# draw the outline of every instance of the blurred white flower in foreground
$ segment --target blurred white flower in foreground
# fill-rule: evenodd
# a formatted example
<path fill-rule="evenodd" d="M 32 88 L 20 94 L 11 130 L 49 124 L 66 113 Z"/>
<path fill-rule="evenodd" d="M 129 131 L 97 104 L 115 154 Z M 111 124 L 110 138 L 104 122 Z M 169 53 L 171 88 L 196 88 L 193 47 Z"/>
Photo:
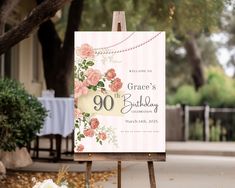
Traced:
<path fill-rule="evenodd" d="M 35 188 L 69 188 L 65 185 L 59 186 L 58 185 L 54 183 L 52 179 L 48 179 L 46 180 L 42 181 L 44 182 L 38 182 L 32 187 Z"/>

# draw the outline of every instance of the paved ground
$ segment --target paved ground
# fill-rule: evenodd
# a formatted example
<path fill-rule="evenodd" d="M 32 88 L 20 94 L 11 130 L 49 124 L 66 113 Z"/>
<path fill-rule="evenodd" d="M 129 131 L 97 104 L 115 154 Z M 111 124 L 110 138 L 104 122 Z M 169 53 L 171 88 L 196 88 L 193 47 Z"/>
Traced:
<path fill-rule="evenodd" d="M 153 164 L 155 165 L 156 179 L 158 188 L 231 188 L 235 186 L 235 158 L 233 157 L 200 156 L 184 155 L 167 155 L 167 162 L 161 162 Z M 145 162 L 124 162 L 122 170 L 122 187 L 125 188 L 129 187 L 142 188 L 148 188 L 149 186 L 147 166 Z M 34 163 L 33 165 L 24 169 L 24 170 L 49 171 L 56 171 L 60 168 L 62 164 L 50 163 Z M 113 162 L 94 162 L 92 170 L 94 171 L 98 171 L 115 170 L 117 165 Z M 104 188 L 116 188 L 116 177 L 112 177 L 108 182 L 102 183 L 103 182 L 97 183 L 97 186 L 102 184 Z M 83 164 L 70 164 L 70 171 L 85 171 L 85 165 Z"/>
<path fill-rule="evenodd" d="M 235 187 L 235 143 L 216 143 L 194 142 L 167 142 L 167 162 L 154 163 L 157 180 L 156 178 L 158 188 L 231 188 Z M 142 188 L 149 188 L 149 183 L 147 165 L 145 162 L 124 162 L 122 168 L 122 187 L 125 188 L 129 187 Z M 57 171 L 63 165 L 60 163 L 39 163 L 37 162 L 30 166 L 22 169 L 22 170 L 43 171 Z M 116 162 L 94 162 L 92 169 L 94 171 L 101 171 L 116 170 Z M 109 181 L 104 183 L 101 182 L 96 185 L 102 185 L 106 188 L 116 188 L 116 177 L 112 177 Z M 70 171 L 78 171 L 85 172 L 85 165 L 73 163 L 74 164 L 70 164 Z"/>
<path fill-rule="evenodd" d="M 227 157 L 218 157 L 196 156 L 185 156 L 169 155 L 167 158 L 167 162 L 163 163 L 155 163 L 155 168 L 157 184 L 157 188 L 230 188 L 235 187 L 235 158 Z M 129 187 L 142 188 L 147 188 L 149 187 L 147 167 L 144 163 L 126 163 L 123 171 L 122 178 L 123 176 L 122 187 L 125 188 Z M 111 179 L 109 182 L 102 184 L 105 188 L 116 188 L 116 179 Z"/>
<path fill-rule="evenodd" d="M 223 156 L 234 156 L 235 158 L 235 142 L 201 142 L 197 141 L 199 142 L 167 142 L 166 146 L 168 155 L 169 154 L 174 154 L 193 155 L 204 155 Z"/>

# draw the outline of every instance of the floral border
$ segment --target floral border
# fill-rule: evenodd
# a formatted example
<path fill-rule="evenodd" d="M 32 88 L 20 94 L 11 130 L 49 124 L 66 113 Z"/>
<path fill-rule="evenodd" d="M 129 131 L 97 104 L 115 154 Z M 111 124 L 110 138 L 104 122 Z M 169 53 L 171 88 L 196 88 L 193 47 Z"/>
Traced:
<path fill-rule="evenodd" d="M 77 131 L 75 139 L 75 145 L 74 152 L 80 152 L 84 151 L 85 147 L 82 143 L 82 140 L 86 138 L 91 138 L 91 139 L 95 138 L 95 142 L 102 146 L 104 142 L 111 143 L 117 147 L 117 139 L 113 128 L 103 124 L 96 118 L 94 114 L 87 113 L 85 112 L 81 112 L 77 105 L 79 101 L 79 96 L 87 95 L 89 91 L 100 91 L 105 94 L 107 89 L 113 92 L 117 92 L 121 89 L 123 84 L 120 78 L 116 77 L 115 69 L 112 68 L 108 70 L 103 74 L 97 69 L 92 68 L 95 64 L 94 56 L 95 58 L 95 52 L 93 48 L 88 44 L 82 44 L 81 47 L 75 49 L 76 58 L 77 56 L 79 61 L 75 62 L 74 71 L 74 101 L 75 106 L 74 110 L 75 120 L 75 127 Z"/>

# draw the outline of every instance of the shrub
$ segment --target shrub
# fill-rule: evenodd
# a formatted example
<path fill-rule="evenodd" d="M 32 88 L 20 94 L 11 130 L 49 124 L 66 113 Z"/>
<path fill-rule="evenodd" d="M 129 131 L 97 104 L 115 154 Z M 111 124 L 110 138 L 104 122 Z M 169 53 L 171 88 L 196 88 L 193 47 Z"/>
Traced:
<path fill-rule="evenodd" d="M 1 79 L 0 82 L 0 133 L 1 139 L 0 146 L 0 150 L 8 151 L 12 151 L 16 149 L 16 146 L 20 148 L 25 146 L 29 143 L 35 138 L 36 134 L 41 128 L 43 124 L 44 120 L 46 116 L 46 110 L 42 106 L 42 105 L 37 99 L 37 98 L 27 93 L 27 92 L 21 84 L 15 81 L 7 79 Z"/>
<path fill-rule="evenodd" d="M 219 69 L 209 69 L 207 82 L 199 91 L 201 95 L 201 103 L 208 103 L 210 106 L 215 107 L 234 107 L 235 103 L 235 93 L 234 80 L 231 78 L 227 76 Z"/>
<path fill-rule="evenodd" d="M 193 106 L 196 105 L 202 105 L 207 104 L 212 107 L 235 107 L 235 83 L 234 79 L 229 77 L 225 74 L 221 68 L 210 68 L 207 70 L 207 74 L 206 83 L 198 90 L 200 91 L 195 91 L 194 87 L 189 85 L 183 85 L 177 89 L 176 93 L 174 94 L 170 93 L 167 97 L 167 104 L 175 104 L 179 103 Z"/>
<path fill-rule="evenodd" d="M 203 123 L 200 119 L 196 119 L 196 120 L 189 128 L 189 139 L 192 140 L 203 140 Z"/>
<path fill-rule="evenodd" d="M 185 85 L 184 85 L 179 88 L 178 89 L 174 97 L 174 102 L 175 104 L 179 103 L 189 105 L 198 105 L 198 104 L 200 100 L 200 96 L 195 90 L 193 86 Z"/>

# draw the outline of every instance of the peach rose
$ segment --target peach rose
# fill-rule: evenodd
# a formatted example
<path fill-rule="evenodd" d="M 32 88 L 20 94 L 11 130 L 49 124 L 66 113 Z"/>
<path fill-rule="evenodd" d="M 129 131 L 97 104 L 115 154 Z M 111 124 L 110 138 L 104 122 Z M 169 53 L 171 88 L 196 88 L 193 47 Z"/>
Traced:
<path fill-rule="evenodd" d="M 76 146 L 74 150 L 76 151 L 74 152 L 82 152 L 84 149 L 84 145 L 80 144 L 81 145 Z"/>
<path fill-rule="evenodd" d="M 87 137 L 93 137 L 95 132 L 94 133 L 94 129 L 87 129 L 83 131 L 84 135 Z"/>
<path fill-rule="evenodd" d="M 97 118 L 92 118 L 89 123 L 92 129 L 96 129 L 99 125 L 99 122 Z"/>
<path fill-rule="evenodd" d="M 94 53 L 95 55 L 93 48 L 88 44 L 82 44 L 81 47 L 76 49 L 76 54 L 82 58 L 94 58 Z"/>
<path fill-rule="evenodd" d="M 99 133 L 98 137 L 100 138 L 98 139 L 105 140 L 107 138 L 106 133 L 102 132 L 100 133 Z"/>
<path fill-rule="evenodd" d="M 82 116 L 82 115 L 81 111 L 77 108 L 75 108 L 74 111 L 75 118 L 81 118 Z"/>
<path fill-rule="evenodd" d="M 74 106 L 76 107 L 78 103 L 78 97 L 74 97 Z"/>
<path fill-rule="evenodd" d="M 82 95 L 86 95 L 87 94 L 89 90 L 88 90 L 86 82 L 82 82 L 76 79 L 75 78 L 74 88 L 75 98 L 76 98 Z"/>
<path fill-rule="evenodd" d="M 93 69 L 88 69 L 86 72 L 87 80 L 85 81 L 87 84 L 92 85 L 94 86 L 98 84 L 98 83 L 101 78 L 101 74 L 99 70 Z"/>
<path fill-rule="evenodd" d="M 114 68 L 110 69 L 106 72 L 105 77 L 106 75 L 107 80 L 111 80 L 116 77 L 116 74 L 114 69 L 112 69 Z"/>
<path fill-rule="evenodd" d="M 111 91 L 116 92 L 120 89 L 122 88 L 122 84 L 121 79 L 117 78 L 115 78 L 111 83 L 109 86 L 111 90 Z"/>

